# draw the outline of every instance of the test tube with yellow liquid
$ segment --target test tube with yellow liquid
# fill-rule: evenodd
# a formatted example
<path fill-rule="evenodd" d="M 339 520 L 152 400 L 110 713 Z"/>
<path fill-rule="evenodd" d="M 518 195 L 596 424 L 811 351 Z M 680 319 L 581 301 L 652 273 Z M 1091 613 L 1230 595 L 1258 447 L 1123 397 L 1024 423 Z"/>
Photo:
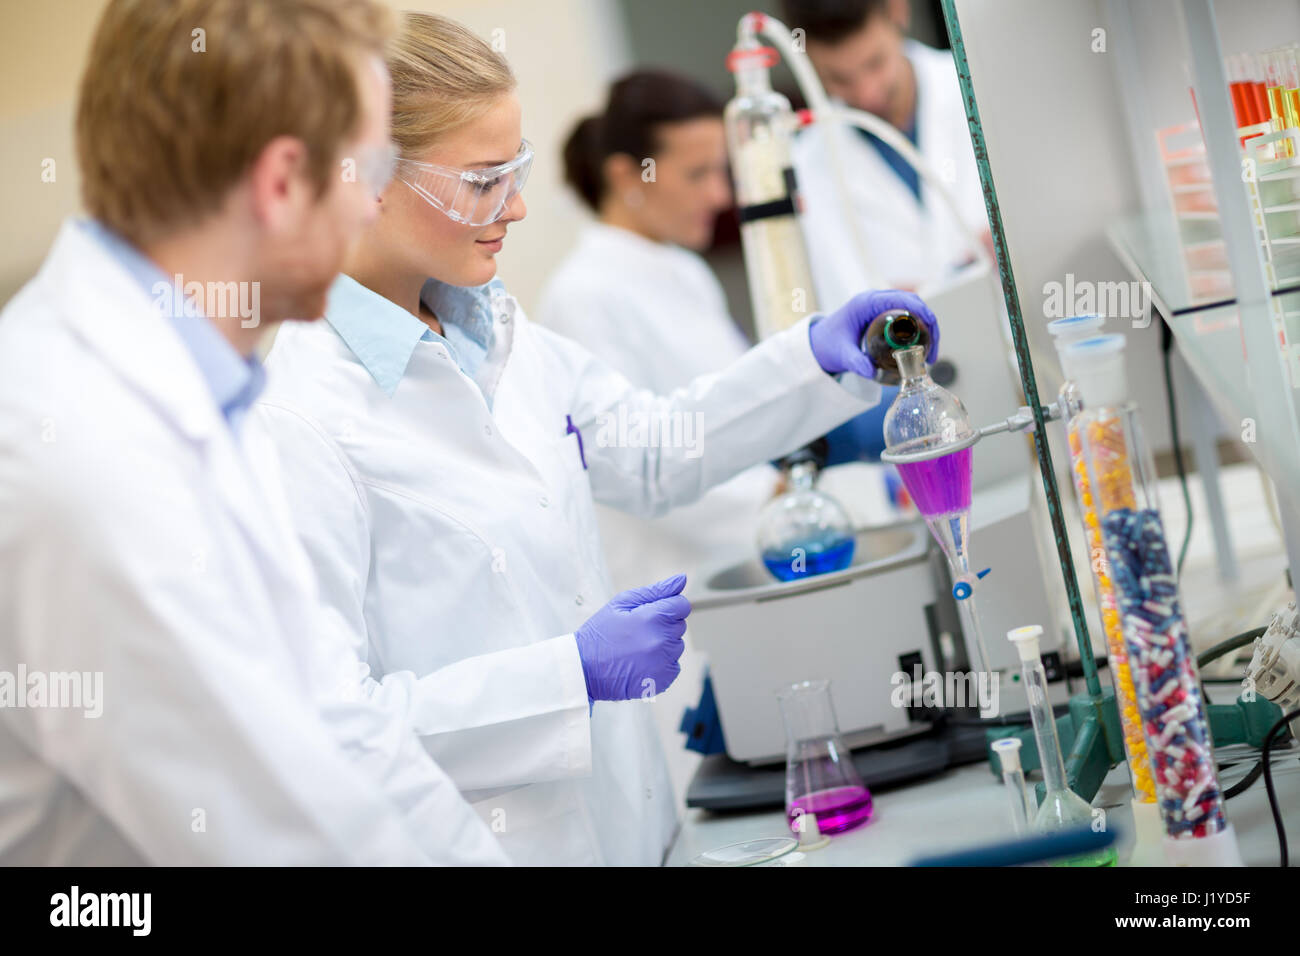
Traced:
<path fill-rule="evenodd" d="M 1284 49 L 1275 49 L 1262 54 L 1265 70 L 1265 78 L 1271 124 L 1276 133 L 1288 128 L 1300 127 L 1300 96 L 1288 83 L 1291 71 L 1287 68 L 1294 63 L 1294 52 Z M 1278 149 L 1279 156 L 1289 158 L 1295 155 L 1293 144 L 1283 140 Z"/>
<path fill-rule="evenodd" d="M 1288 127 L 1300 128 L 1300 44 L 1294 44 L 1281 51 L 1283 85 L 1285 90 L 1284 101 L 1285 110 L 1288 117 Z"/>

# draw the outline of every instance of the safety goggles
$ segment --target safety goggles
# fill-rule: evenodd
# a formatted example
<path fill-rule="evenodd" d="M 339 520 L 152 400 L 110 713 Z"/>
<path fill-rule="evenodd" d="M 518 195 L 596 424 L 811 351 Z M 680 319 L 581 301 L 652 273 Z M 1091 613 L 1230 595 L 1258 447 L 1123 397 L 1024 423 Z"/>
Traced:
<path fill-rule="evenodd" d="M 406 159 L 397 160 L 397 175 L 400 180 L 454 221 L 472 226 L 487 225 L 500 219 L 509 203 L 523 188 L 531 168 L 534 154 L 531 144 L 524 139 L 518 153 L 511 161 L 493 167 L 465 170 Z"/>

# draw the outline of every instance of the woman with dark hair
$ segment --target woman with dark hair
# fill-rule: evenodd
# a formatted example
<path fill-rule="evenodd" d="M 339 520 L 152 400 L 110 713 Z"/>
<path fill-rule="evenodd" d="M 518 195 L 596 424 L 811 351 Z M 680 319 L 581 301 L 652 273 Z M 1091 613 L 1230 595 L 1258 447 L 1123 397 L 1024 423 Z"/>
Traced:
<path fill-rule="evenodd" d="M 541 322 L 585 343 L 639 386 L 668 391 L 698 374 L 719 368 L 749 347 L 728 314 L 721 286 L 698 253 L 711 244 L 716 216 L 732 205 L 721 101 L 712 91 L 688 78 L 662 71 L 644 70 L 627 75 L 612 85 L 604 112 L 578 122 L 564 148 L 565 179 L 596 216 L 545 289 L 538 314 Z"/>

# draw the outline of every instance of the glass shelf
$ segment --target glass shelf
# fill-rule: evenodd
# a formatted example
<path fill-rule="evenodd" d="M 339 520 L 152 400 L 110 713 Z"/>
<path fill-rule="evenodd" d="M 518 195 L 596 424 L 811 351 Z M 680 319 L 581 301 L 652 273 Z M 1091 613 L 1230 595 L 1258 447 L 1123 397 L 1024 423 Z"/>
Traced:
<path fill-rule="evenodd" d="M 1173 218 L 1144 213 L 1117 222 L 1107 231 L 1111 246 L 1130 271 L 1139 279 L 1148 283 L 1156 306 L 1164 316 L 1169 317 L 1232 306 L 1235 298 L 1223 239 L 1212 230 L 1197 231 L 1200 220 L 1184 220 L 1176 230 Z M 1300 292 L 1300 236 L 1291 247 L 1274 239 L 1273 274 L 1268 277 L 1273 296 L 1291 296 Z M 1287 304 L 1288 311 L 1298 306 Z"/>
<path fill-rule="evenodd" d="M 1275 348 L 1258 357 L 1250 358 L 1242 325 L 1242 311 L 1233 297 L 1229 272 L 1223 271 L 1217 291 L 1208 285 L 1211 269 L 1199 275 L 1188 266 L 1187 247 L 1179 247 L 1169 218 L 1162 222 L 1149 215 L 1133 216 L 1114 225 L 1108 233 L 1112 247 L 1136 279 L 1150 283 L 1152 303 L 1173 332 L 1180 354 L 1226 422 L 1257 423 L 1258 436 L 1244 441 L 1247 448 L 1274 480 L 1293 485 L 1300 481 L 1300 445 L 1295 422 L 1300 419 L 1300 361 L 1300 303 L 1300 256 L 1274 254 L 1273 268 L 1280 281 L 1274 283 L 1267 308 L 1247 310 L 1248 321 L 1270 324 Z M 1279 362 L 1283 381 L 1291 386 L 1280 395 L 1259 385 L 1265 362 Z M 1192 294 L 1198 279 L 1207 282 L 1201 295 Z"/>

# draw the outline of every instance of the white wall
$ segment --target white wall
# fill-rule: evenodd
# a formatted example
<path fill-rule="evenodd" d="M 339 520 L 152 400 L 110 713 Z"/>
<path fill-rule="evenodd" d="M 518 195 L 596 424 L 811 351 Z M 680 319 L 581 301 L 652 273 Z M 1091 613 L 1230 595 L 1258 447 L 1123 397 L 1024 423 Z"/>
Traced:
<path fill-rule="evenodd" d="M 72 131 L 75 90 L 103 0 L 53 0 L 42 3 L 6 3 L 0 38 L 0 210 L 0 303 L 6 302 L 38 267 L 63 218 L 79 209 L 79 187 Z M 42 182 L 42 164 L 47 158 L 54 161 L 54 182 Z"/>
<path fill-rule="evenodd" d="M 959 0 L 957 5 L 1023 313 L 1041 391 L 1052 395 L 1060 381 L 1055 352 L 1045 328 L 1045 286 L 1073 274 L 1076 281 L 1128 281 L 1131 277 L 1106 244 L 1106 227 L 1141 208 L 1137 171 L 1128 137 L 1114 62 L 1115 43 L 1099 54 L 1092 50 L 1093 30 L 1108 27 L 1101 0 Z M 1108 331 L 1123 331 L 1128 337 L 1130 391 L 1141 407 L 1149 439 L 1157 451 L 1170 445 L 1161 363 L 1159 322 L 1142 329 L 1112 319 Z M 1194 118 L 1180 73 L 1165 81 L 1182 91 L 1187 113 L 1169 122 Z"/>

